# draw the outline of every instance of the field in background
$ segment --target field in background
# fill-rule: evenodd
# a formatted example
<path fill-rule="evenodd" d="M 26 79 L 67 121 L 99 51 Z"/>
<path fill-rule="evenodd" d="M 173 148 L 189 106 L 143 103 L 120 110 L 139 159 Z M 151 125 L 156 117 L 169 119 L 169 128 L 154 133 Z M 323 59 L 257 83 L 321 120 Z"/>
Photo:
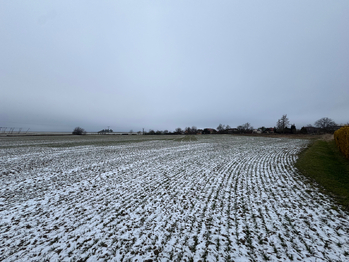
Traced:
<path fill-rule="evenodd" d="M 62 135 L 52 135 L 48 133 L 44 135 L 27 136 L 23 135 L 19 136 L 10 136 L 0 137 L 0 149 L 3 148 L 26 147 L 30 146 L 41 147 L 65 147 L 88 146 L 110 146 L 122 144 L 127 143 L 150 141 L 159 140 L 171 140 L 185 137 L 183 136 L 154 136 L 132 135 L 85 135 L 81 136 L 77 135 L 70 135 L 66 134 Z"/>
<path fill-rule="evenodd" d="M 311 261 L 346 261 L 349 257 L 349 218 L 347 213 L 333 209 L 333 201 L 306 182 L 294 166 L 298 153 L 308 145 L 308 141 L 303 139 L 225 136 L 214 136 L 176 137 L 162 136 L 85 136 L 18 138 L 0 138 L 0 261 L 40 261 L 47 259 L 54 261 L 101 260 L 120 261 L 124 260 L 139 261 L 150 259 L 154 261 L 268 261 L 292 260 Z"/>

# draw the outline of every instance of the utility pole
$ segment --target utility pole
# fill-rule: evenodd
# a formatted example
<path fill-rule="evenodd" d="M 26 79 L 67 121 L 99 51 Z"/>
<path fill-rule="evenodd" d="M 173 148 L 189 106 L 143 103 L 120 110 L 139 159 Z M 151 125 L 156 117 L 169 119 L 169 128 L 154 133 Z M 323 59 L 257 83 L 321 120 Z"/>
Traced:
<path fill-rule="evenodd" d="M 24 133 L 26 134 L 29 130 L 31 128 L 27 128 L 29 129 Z"/>
<path fill-rule="evenodd" d="M 23 128 L 19 128 L 18 134 L 20 134 L 20 133 L 22 129 Z"/>

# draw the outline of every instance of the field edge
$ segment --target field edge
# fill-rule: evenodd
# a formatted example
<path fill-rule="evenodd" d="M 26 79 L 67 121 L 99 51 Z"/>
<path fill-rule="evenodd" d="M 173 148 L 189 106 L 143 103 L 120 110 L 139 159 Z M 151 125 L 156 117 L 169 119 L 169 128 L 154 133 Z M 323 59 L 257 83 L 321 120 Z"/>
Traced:
<path fill-rule="evenodd" d="M 308 146 L 299 153 L 295 166 L 302 175 L 310 179 L 309 182 L 320 189 L 322 193 L 324 193 L 332 198 L 337 205 L 337 206 L 332 207 L 336 209 L 339 207 L 349 212 L 349 162 L 341 153 L 333 140 L 319 139 L 310 142 Z"/>

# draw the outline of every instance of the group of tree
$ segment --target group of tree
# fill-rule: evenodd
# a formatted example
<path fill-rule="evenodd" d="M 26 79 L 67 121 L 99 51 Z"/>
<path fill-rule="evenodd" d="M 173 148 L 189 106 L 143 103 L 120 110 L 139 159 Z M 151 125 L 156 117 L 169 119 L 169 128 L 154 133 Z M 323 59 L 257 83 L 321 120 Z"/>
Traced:
<path fill-rule="evenodd" d="M 331 119 L 327 117 L 324 117 L 316 121 L 315 120 L 314 126 L 310 124 L 306 126 L 303 126 L 298 132 L 294 123 L 290 125 L 290 122 L 287 116 L 287 114 L 285 114 L 277 121 L 276 126 L 275 128 L 274 126 L 274 132 L 279 133 L 289 133 L 293 134 L 300 133 L 306 134 L 307 133 L 332 133 L 337 129 L 340 127 Z"/>
<path fill-rule="evenodd" d="M 228 125 L 219 124 L 219 125 L 216 129 L 208 128 L 203 129 L 199 129 L 195 126 L 190 127 L 186 127 L 183 129 L 179 127 L 174 130 L 173 132 L 169 132 L 168 130 L 160 131 L 162 130 L 153 131 L 155 130 L 151 129 L 147 132 L 143 133 L 146 135 L 183 135 L 181 134 L 194 135 L 199 133 L 202 134 L 232 134 L 251 133 L 253 132 L 253 128 L 251 124 L 247 122 L 246 124 L 241 125 L 236 128 L 232 128 Z"/>
<path fill-rule="evenodd" d="M 198 130 L 197 127 L 193 126 L 191 127 L 186 127 L 183 129 L 179 127 L 174 130 L 174 132 L 171 132 L 167 130 L 162 130 L 164 131 L 159 130 L 155 131 L 152 129 L 151 129 L 147 132 L 143 133 L 146 135 L 171 135 L 188 134 L 197 134 Z"/>
<path fill-rule="evenodd" d="M 98 134 L 102 134 L 111 133 L 114 131 L 111 129 L 103 129 L 99 131 L 98 130 Z"/>
<path fill-rule="evenodd" d="M 287 114 L 283 115 L 282 116 L 278 121 L 277 120 L 276 127 L 274 127 L 274 131 L 275 133 L 279 133 L 288 134 L 286 133 L 296 134 L 297 132 L 295 124 L 291 124 L 290 126 L 290 122 L 287 116 Z"/>
<path fill-rule="evenodd" d="M 263 133 L 268 133 L 272 132 L 285 134 L 308 133 L 328 133 L 328 132 L 332 133 L 340 127 L 331 119 L 327 117 L 324 117 L 314 122 L 314 126 L 310 124 L 297 131 L 295 124 L 290 124 L 289 119 L 285 113 L 281 118 L 277 120 L 275 128 L 265 128 L 264 126 L 257 129 L 258 132 Z M 233 134 L 252 133 L 254 130 L 253 126 L 248 122 L 244 124 L 240 125 L 235 128 L 232 128 L 228 125 L 219 124 L 216 129 L 206 128 L 202 130 L 199 129 L 195 126 L 182 128 L 178 127 L 172 132 L 165 130 L 162 131 L 160 130 L 155 131 L 150 128 L 149 132 L 144 132 L 145 135 L 164 135 L 195 134 L 201 133 L 204 134 Z M 77 135 L 85 135 L 86 131 L 80 127 L 76 127 L 72 133 L 72 134 Z M 111 129 L 103 129 L 97 133 L 109 133 L 114 131 Z M 132 129 L 130 132 L 133 133 Z M 137 133 L 141 133 L 140 131 Z"/>
<path fill-rule="evenodd" d="M 253 127 L 249 122 L 246 123 L 242 125 L 239 125 L 237 128 L 240 132 L 245 133 L 252 133 L 254 128 Z"/>
<path fill-rule="evenodd" d="M 72 134 L 75 135 L 85 135 L 86 133 L 86 132 L 83 128 L 79 127 L 77 127 L 73 130 Z"/>
<path fill-rule="evenodd" d="M 161 131 L 159 130 L 155 131 L 151 129 L 150 128 L 149 132 L 146 132 L 143 134 L 148 135 L 160 135 L 169 134 L 168 130 Z"/>
<path fill-rule="evenodd" d="M 222 134 L 231 134 L 236 133 L 234 134 L 248 133 L 252 133 L 254 128 L 253 127 L 248 121 L 247 123 L 240 125 L 235 128 L 231 128 L 230 125 L 227 125 L 219 124 L 217 128 L 217 133 Z"/>

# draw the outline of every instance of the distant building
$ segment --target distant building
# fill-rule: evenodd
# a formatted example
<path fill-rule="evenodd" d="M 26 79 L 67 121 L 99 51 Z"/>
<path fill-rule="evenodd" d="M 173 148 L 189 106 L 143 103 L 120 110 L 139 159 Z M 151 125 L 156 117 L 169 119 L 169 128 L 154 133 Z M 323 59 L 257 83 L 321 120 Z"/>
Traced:
<path fill-rule="evenodd" d="M 329 127 L 328 130 L 328 131 L 333 133 L 339 129 L 345 126 L 331 126 L 333 127 Z"/>
<path fill-rule="evenodd" d="M 202 133 L 203 134 L 214 134 L 218 132 L 214 129 L 210 128 L 205 128 Z"/>
<path fill-rule="evenodd" d="M 269 133 L 274 133 L 274 128 L 267 128 L 263 131 L 266 133 L 271 134 Z"/>
<path fill-rule="evenodd" d="M 236 128 L 229 128 L 231 129 L 226 129 L 226 132 L 229 134 L 235 134 L 239 133 L 239 130 Z"/>
<path fill-rule="evenodd" d="M 320 132 L 322 130 L 319 128 L 311 126 L 307 126 L 307 127 L 304 128 L 306 129 L 308 134 L 315 134 Z"/>
<path fill-rule="evenodd" d="M 203 134 L 203 131 L 205 130 L 199 129 L 198 128 L 197 133 L 198 135 Z"/>

